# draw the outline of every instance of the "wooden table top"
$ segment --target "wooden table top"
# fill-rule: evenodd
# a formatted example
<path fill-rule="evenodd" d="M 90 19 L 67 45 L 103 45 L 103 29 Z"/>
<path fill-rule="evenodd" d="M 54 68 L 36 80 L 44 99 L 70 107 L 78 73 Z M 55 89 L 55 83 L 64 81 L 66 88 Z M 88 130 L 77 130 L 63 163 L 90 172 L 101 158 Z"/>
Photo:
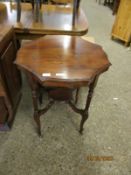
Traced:
<path fill-rule="evenodd" d="M 31 42 L 25 45 L 18 51 L 17 58 L 15 63 L 23 69 L 29 72 L 35 76 L 43 85 L 48 86 L 57 86 L 68 87 L 76 87 L 86 85 L 91 82 L 94 77 L 107 70 L 110 65 L 107 56 L 103 50 L 99 45 L 91 43 L 85 40 L 78 36 L 52 35 L 54 36 L 46 36 L 37 40 Z M 61 81 L 61 86 L 60 84 Z"/>
<path fill-rule="evenodd" d="M 3 3 L 0 3 L 1 10 L 0 13 L 0 24 L 3 25 L 13 25 L 17 34 L 22 38 L 24 34 L 24 39 L 29 38 L 32 34 L 32 37 L 36 35 L 53 34 L 58 34 L 79 35 L 83 35 L 87 33 L 88 29 L 88 25 L 86 17 L 82 9 L 79 9 L 78 15 L 76 16 L 75 25 L 76 26 L 72 26 L 72 12 L 73 10 L 71 6 L 53 5 L 47 5 L 43 4 L 42 6 L 40 18 L 40 22 L 36 23 L 33 18 L 33 14 L 32 7 L 30 3 L 21 3 L 22 5 L 21 22 L 19 23 L 16 22 L 16 16 L 17 18 L 16 11 L 16 4 L 14 3 L 7 2 Z"/>

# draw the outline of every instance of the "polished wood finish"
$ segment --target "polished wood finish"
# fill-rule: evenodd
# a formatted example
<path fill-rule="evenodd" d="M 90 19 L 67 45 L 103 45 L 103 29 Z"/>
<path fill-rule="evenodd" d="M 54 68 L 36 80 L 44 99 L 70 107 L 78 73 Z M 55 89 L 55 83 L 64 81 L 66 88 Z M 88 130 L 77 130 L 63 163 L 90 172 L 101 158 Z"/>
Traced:
<path fill-rule="evenodd" d="M 17 48 L 15 35 L 12 27 L 8 27 L 0 26 L 0 91 L 1 103 L 3 103 L 3 108 L 7 107 L 6 108 L 6 109 L 5 113 L 9 113 L 5 115 L 4 112 L 0 112 L 0 117 L 5 116 L 7 116 L 7 120 L 4 121 L 3 125 L 4 125 L 6 121 L 10 127 L 13 120 L 15 112 L 18 102 L 20 98 L 21 84 L 21 78 L 20 73 L 17 68 L 15 64 L 13 63 L 16 57 Z"/>
<path fill-rule="evenodd" d="M 112 38 L 117 38 L 125 42 L 126 45 L 128 45 L 131 40 L 131 0 L 121 0 L 120 3 L 116 17 L 115 21 L 113 26 L 111 36 L 112 34 Z"/>
<path fill-rule="evenodd" d="M 57 0 L 53 1 L 55 0 L 50 0 L 48 3 L 52 2 L 50 3 L 57 5 L 62 5 L 73 4 L 73 25 L 75 25 L 75 17 L 76 17 L 80 2 L 80 0 Z M 40 0 L 33 0 L 31 1 L 33 12 L 34 12 L 35 22 L 39 22 L 41 8 L 42 6 L 42 1 Z M 21 1 L 19 0 L 17 0 L 17 22 L 20 22 L 21 14 Z"/>
<path fill-rule="evenodd" d="M 0 125 L 6 122 L 6 120 L 8 113 L 6 106 L 4 102 L 4 98 L 0 96 L 0 114 L 2 114 L 0 118 Z"/>
<path fill-rule="evenodd" d="M 44 86 L 58 87 L 56 85 L 61 83 L 61 87 L 72 87 L 72 88 L 87 84 L 87 83 L 97 71 L 97 73 L 101 72 L 105 67 L 109 65 L 107 58 L 106 60 L 106 55 L 100 46 L 96 44 L 93 44 L 78 37 L 64 36 L 46 36 L 42 38 L 24 46 L 18 51 L 16 63 L 17 64 L 29 71 L 37 77 L 37 79 L 41 81 Z M 28 59 L 24 59 L 27 57 L 28 55 Z"/>
<path fill-rule="evenodd" d="M 110 65 L 107 56 L 103 50 L 99 45 L 91 43 L 77 36 L 59 36 L 53 35 L 55 36 L 46 36 L 40 39 L 30 43 L 24 46 L 18 51 L 17 58 L 15 62 L 22 70 L 24 70 L 28 78 L 29 83 L 32 91 L 33 102 L 34 106 L 34 118 L 36 122 L 38 127 L 38 132 L 40 136 L 41 133 L 40 115 L 44 114 L 53 104 L 55 100 L 63 100 L 67 102 L 75 112 L 79 113 L 82 117 L 80 125 L 80 133 L 82 133 L 84 123 L 88 117 L 88 111 L 92 97 L 95 85 L 99 75 L 108 69 Z M 78 90 L 82 86 L 89 86 L 89 93 L 87 97 L 86 105 L 84 109 L 78 109 L 72 100 L 72 91 L 76 89 Z M 39 92 L 39 86 L 47 87 L 50 88 L 48 93 L 52 100 L 49 103 L 43 110 L 39 110 L 38 106 Z"/>
<path fill-rule="evenodd" d="M 6 102 L 5 99 L 7 99 L 6 92 L 5 94 L 4 88 L 2 83 L 2 79 L 0 75 L 0 129 L 2 124 L 3 126 L 3 123 L 5 123 L 7 119 L 8 114 L 8 110 L 7 110 L 5 102 Z"/>
<path fill-rule="evenodd" d="M 13 25 L 18 38 L 23 39 L 30 39 L 45 35 L 46 34 L 54 34 L 75 35 L 83 35 L 87 33 L 88 29 L 88 25 L 86 17 L 81 8 L 79 10 L 75 19 L 75 26 L 72 25 L 73 21 L 72 16 L 73 9 L 72 6 L 68 6 L 50 5 L 42 4 L 40 15 L 40 21 L 36 23 L 33 18 L 32 4 L 28 3 L 22 3 L 21 8 L 22 9 L 21 14 L 21 22 L 19 23 L 16 22 L 16 4 L 7 2 L 8 3 L 2 3 L 6 8 L 1 12 L 0 21 L 1 25 Z"/>
<path fill-rule="evenodd" d="M 51 2 L 55 4 L 60 4 L 58 5 L 65 4 L 70 4 L 71 3 L 72 5 L 74 0 L 48 0 Z"/>
<path fill-rule="evenodd" d="M 0 103 L 0 130 L 3 130 L 3 128 L 8 130 L 8 126 L 7 128 L 4 128 L 4 127 L 6 123 L 6 122 L 9 123 L 8 121 L 11 121 L 13 116 L 12 106 L 10 101 L 9 98 L 7 89 L 6 85 L 1 76 L 1 68 L 0 71 L 0 100 L 1 98 Z"/>
<path fill-rule="evenodd" d="M 19 72 L 16 67 L 13 63 L 14 60 L 16 56 L 16 51 L 17 51 L 15 47 L 13 42 L 11 41 L 6 49 L 6 50 L 1 57 L 1 62 L 3 74 L 4 78 L 5 77 L 9 92 L 12 104 L 15 105 L 16 102 L 18 97 L 19 90 L 21 85 Z"/>

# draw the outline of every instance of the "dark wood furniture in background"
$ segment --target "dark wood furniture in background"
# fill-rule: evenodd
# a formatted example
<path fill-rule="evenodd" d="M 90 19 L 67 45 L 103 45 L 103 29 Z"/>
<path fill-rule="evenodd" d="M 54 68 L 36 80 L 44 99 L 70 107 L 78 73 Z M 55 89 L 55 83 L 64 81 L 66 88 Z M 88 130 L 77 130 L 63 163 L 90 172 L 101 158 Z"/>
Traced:
<path fill-rule="evenodd" d="M 112 13 L 114 16 L 116 14 L 119 6 L 120 0 L 105 0 L 103 4 L 103 5 L 108 6 L 112 9 L 113 12 Z M 101 4 L 101 0 L 95 0 L 99 2 L 99 4 Z M 103 2 L 103 1 L 102 0 L 102 2 Z"/>
<path fill-rule="evenodd" d="M 76 17 L 80 2 L 80 0 L 50 0 L 46 2 L 48 3 L 52 3 L 56 5 L 61 5 L 72 4 L 73 8 L 72 13 L 73 21 L 73 25 L 75 25 L 75 17 Z M 32 8 L 34 15 L 32 15 L 36 18 L 34 18 L 35 22 L 39 22 L 42 4 L 43 3 L 45 3 L 41 0 L 31 0 L 30 3 L 32 4 Z M 21 0 L 18 0 L 16 1 L 17 5 L 17 22 L 20 22 L 21 20 Z"/>
<path fill-rule="evenodd" d="M 53 104 L 55 100 L 59 100 L 66 101 L 71 107 L 74 111 L 80 114 L 82 118 L 80 125 L 80 134 L 83 130 L 83 123 L 87 120 L 88 116 L 88 111 L 92 97 L 94 88 L 99 75 L 104 72 L 109 68 L 110 64 L 106 55 L 103 50 L 99 45 L 90 43 L 91 42 L 86 41 L 80 37 L 76 36 L 60 36 L 53 35 L 55 36 L 46 36 L 43 38 L 34 41 L 24 46 L 18 51 L 17 58 L 15 62 L 18 66 L 20 68 L 25 71 L 32 91 L 32 95 L 34 108 L 34 120 L 36 121 L 38 128 L 38 132 L 41 136 L 41 131 L 40 116 L 46 112 Z M 86 104 L 84 109 L 78 109 L 75 105 L 72 99 L 72 91 L 78 89 L 83 86 L 89 86 L 89 95 L 88 93 Z M 38 105 L 39 89 L 41 87 L 49 87 L 48 93 L 51 98 L 48 105 L 42 110 L 38 109 Z"/>
<path fill-rule="evenodd" d="M 13 63 L 16 57 L 16 53 L 18 49 L 16 44 L 16 40 L 13 28 L 12 27 L 8 27 L 0 26 L 0 128 L 2 129 L 7 122 L 8 126 L 11 126 L 17 105 L 20 99 L 21 85 L 21 78 L 20 73 L 17 68 Z"/>
<path fill-rule="evenodd" d="M 9 101 L 7 97 L 7 94 L 6 94 L 4 89 L 2 79 L 0 74 L 0 130 L 3 129 L 3 125 L 4 127 L 7 120 L 8 115 L 10 117 L 11 116 L 10 109 L 11 107 Z M 10 108 L 7 108 L 8 107 Z"/>
<path fill-rule="evenodd" d="M 42 12 L 40 16 L 40 21 L 36 23 L 33 18 L 33 16 L 32 7 L 30 3 L 22 3 L 21 6 L 21 22 L 17 23 L 16 20 L 16 4 L 7 2 L 5 3 L 0 3 L 0 5 L 4 5 L 5 7 L 3 11 L 1 11 L 0 21 L 1 25 L 13 25 L 17 38 L 22 39 L 31 39 L 40 37 L 47 34 L 49 35 L 52 34 L 56 34 L 61 35 L 59 34 L 70 35 L 79 35 L 81 36 L 87 33 L 88 29 L 88 25 L 86 17 L 84 13 L 80 7 L 79 10 L 75 19 L 75 24 L 73 27 L 72 22 L 73 24 L 72 17 L 72 10 L 73 10 L 71 6 L 67 6 L 51 5 L 42 4 L 41 10 Z"/>

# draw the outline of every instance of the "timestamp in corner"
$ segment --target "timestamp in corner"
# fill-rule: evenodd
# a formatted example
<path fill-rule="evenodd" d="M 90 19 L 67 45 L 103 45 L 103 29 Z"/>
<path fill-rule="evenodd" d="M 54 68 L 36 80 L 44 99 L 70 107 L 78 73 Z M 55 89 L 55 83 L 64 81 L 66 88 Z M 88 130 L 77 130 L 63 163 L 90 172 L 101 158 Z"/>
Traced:
<path fill-rule="evenodd" d="M 88 161 L 113 161 L 114 159 L 114 157 L 112 156 L 102 156 L 98 155 L 100 156 L 96 155 L 97 156 L 93 155 L 88 155 L 87 158 Z"/>

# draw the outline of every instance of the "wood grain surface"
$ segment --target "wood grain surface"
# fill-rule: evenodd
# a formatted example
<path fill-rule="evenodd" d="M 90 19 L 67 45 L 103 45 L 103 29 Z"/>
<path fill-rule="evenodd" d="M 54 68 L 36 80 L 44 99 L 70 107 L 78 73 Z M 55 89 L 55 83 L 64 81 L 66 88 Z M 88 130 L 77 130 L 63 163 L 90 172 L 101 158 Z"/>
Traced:
<path fill-rule="evenodd" d="M 60 81 L 62 87 L 69 87 L 85 85 L 90 81 L 97 75 L 107 70 L 110 65 L 107 56 L 103 50 L 99 45 L 91 43 L 82 39 L 81 37 L 77 36 L 59 36 L 56 35 L 52 36 L 46 36 L 42 38 L 32 42 L 24 46 L 18 51 L 17 58 L 15 63 L 25 70 L 29 71 L 31 73 L 41 82 L 46 86 L 57 86 L 58 82 L 60 87 Z"/>
<path fill-rule="evenodd" d="M 75 26 L 72 25 L 72 13 L 73 11 L 72 6 L 66 6 L 60 5 L 62 6 L 56 5 L 47 5 L 43 4 L 41 9 L 40 14 L 39 22 L 35 22 L 34 19 L 34 13 L 32 9 L 32 5 L 29 3 L 21 3 L 21 10 L 22 8 L 21 16 L 21 20 L 19 23 L 15 21 L 17 16 L 16 9 L 16 4 L 7 2 L 6 3 L 2 3 L 2 7 L 4 4 L 5 8 L 4 10 L 0 12 L 0 21 L 1 25 L 13 25 L 15 29 L 16 34 L 20 37 L 25 39 L 30 37 L 30 39 L 34 35 L 54 34 L 58 34 L 79 35 L 83 35 L 87 33 L 88 29 L 88 25 L 86 17 L 82 9 L 79 9 L 75 22 Z"/>

